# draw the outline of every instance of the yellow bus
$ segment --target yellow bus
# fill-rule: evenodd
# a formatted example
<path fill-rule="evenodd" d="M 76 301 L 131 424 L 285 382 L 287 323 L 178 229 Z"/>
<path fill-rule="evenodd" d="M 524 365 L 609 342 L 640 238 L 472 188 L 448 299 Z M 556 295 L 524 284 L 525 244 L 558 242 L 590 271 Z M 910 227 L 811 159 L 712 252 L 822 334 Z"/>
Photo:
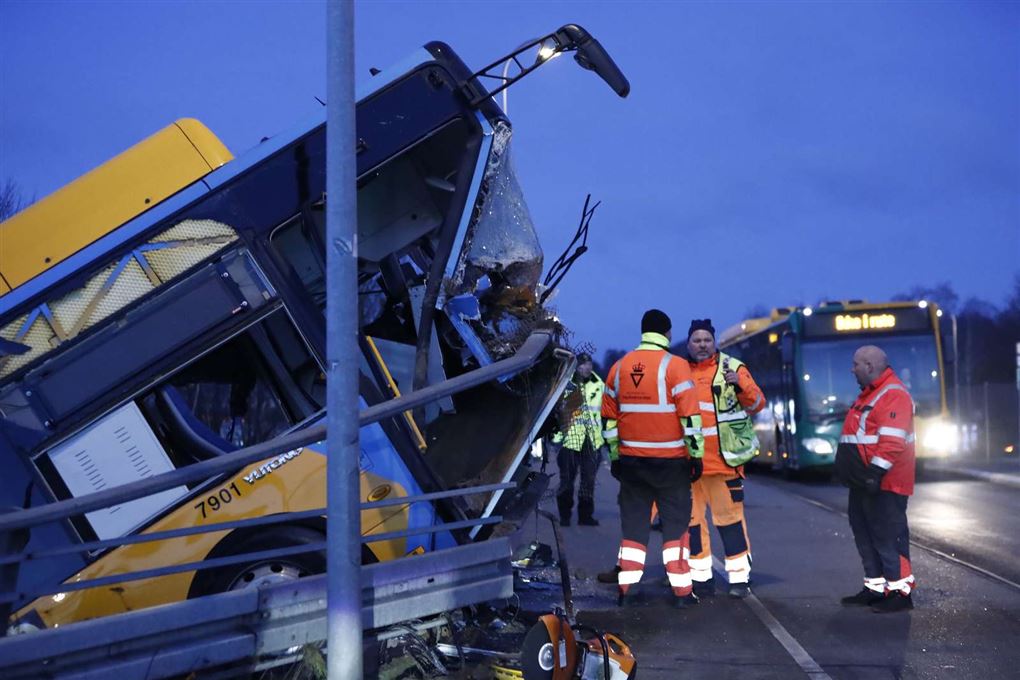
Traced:
<path fill-rule="evenodd" d="M 180 120 L 0 225 L 0 460 L 4 461 L 0 506 L 29 507 L 77 497 L 184 467 L 323 422 L 325 398 L 325 113 L 236 157 L 199 121 Z M 357 120 L 360 358 L 360 409 L 514 355 L 533 330 L 563 331 L 540 301 L 543 254 L 510 159 L 511 124 L 470 71 L 447 45 L 432 42 L 358 89 Z M 325 445 L 320 442 L 208 479 L 34 529 L 26 553 L 64 550 L 62 556 L 21 568 L 12 631 L 47 627 L 324 570 L 324 551 L 115 582 L 115 576 L 269 549 L 317 544 L 324 540 L 325 520 L 313 511 L 325 507 Z M 521 480 L 526 474 L 526 454 L 574 369 L 570 354 L 549 349 L 532 368 L 361 429 L 361 501 L 366 502 Z M 487 537 L 493 525 L 431 529 L 495 515 L 527 489 L 362 510 L 363 536 L 420 529 L 417 533 L 364 544 L 361 562 L 395 559 Z M 295 512 L 303 519 L 266 527 L 232 529 L 108 547 L 124 537 Z M 95 588 L 71 586 L 104 578 Z"/>

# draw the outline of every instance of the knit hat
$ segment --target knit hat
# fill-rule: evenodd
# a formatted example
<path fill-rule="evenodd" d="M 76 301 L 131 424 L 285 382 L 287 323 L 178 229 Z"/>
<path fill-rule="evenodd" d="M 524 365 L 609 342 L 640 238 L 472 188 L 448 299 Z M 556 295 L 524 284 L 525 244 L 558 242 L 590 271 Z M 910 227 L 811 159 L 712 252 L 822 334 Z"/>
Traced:
<path fill-rule="evenodd" d="M 709 332 L 714 338 L 716 331 L 712 323 L 711 319 L 707 318 L 705 319 L 695 319 L 691 321 L 688 333 L 688 339 L 696 330 L 704 330 Z"/>
<path fill-rule="evenodd" d="M 641 323 L 641 333 L 656 333 L 664 335 L 670 331 L 672 326 L 671 321 L 668 315 L 660 310 L 656 309 L 650 309 L 644 313 Z"/>
<path fill-rule="evenodd" d="M 592 358 L 590 354 L 585 352 L 582 352 L 577 355 L 577 362 L 580 366 L 580 364 L 588 363 L 592 363 Z"/>

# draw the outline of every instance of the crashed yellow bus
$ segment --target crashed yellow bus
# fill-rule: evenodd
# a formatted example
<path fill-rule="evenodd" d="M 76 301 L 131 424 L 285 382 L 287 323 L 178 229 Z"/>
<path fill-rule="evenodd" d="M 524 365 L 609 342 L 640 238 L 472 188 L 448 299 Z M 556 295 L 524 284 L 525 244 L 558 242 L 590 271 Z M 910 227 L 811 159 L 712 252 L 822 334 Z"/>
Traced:
<path fill-rule="evenodd" d="M 236 157 L 198 120 L 180 120 L 0 225 L 0 457 L 6 470 L 0 482 L 0 507 L 32 507 L 85 495 L 192 465 L 323 421 L 325 401 L 325 113 Z M 538 57 L 491 92 L 445 43 L 431 43 L 359 87 L 357 108 L 358 300 L 360 319 L 359 405 L 361 409 L 512 356 L 536 328 L 560 332 L 557 320 L 541 304 L 542 251 L 511 162 L 510 122 L 489 96 L 562 51 L 577 51 L 577 59 L 626 96 L 627 82 L 599 45 L 577 26 L 566 26 L 536 46 Z M 304 520 L 267 527 L 228 530 L 73 552 L 20 571 L 11 630 L 24 632 L 324 570 L 323 551 L 61 591 L 58 585 L 324 540 L 325 519 L 307 512 L 325 506 L 325 441 L 221 475 L 32 530 L 26 553 L 282 513 L 305 512 Z M 573 371 L 571 355 L 549 349 L 532 368 L 361 429 L 360 491 L 362 503 L 522 479 L 526 454 Z M 422 528 L 420 533 L 363 544 L 362 563 L 390 560 L 485 538 L 492 525 L 428 532 L 429 526 L 494 515 L 526 490 L 496 490 L 471 499 L 455 498 L 362 510 L 363 537 Z"/>

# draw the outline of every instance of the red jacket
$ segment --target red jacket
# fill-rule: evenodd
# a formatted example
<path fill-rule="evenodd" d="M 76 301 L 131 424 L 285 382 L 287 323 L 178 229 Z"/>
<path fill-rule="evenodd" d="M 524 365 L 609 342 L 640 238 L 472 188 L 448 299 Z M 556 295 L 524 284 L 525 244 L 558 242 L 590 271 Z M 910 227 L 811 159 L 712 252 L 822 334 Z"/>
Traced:
<path fill-rule="evenodd" d="M 881 481 L 880 489 L 908 496 L 912 494 L 915 480 L 915 451 L 913 418 L 914 404 L 906 388 L 890 368 L 886 368 L 876 380 L 863 389 L 848 413 L 843 427 L 840 443 L 855 445 L 865 465 L 873 464 L 887 470 Z"/>

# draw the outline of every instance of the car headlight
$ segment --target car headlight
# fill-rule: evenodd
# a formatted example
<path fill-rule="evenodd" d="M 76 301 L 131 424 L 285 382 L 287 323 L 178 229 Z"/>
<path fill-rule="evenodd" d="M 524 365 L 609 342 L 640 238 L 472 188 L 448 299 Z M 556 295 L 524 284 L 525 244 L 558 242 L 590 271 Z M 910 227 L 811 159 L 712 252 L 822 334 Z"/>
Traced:
<path fill-rule="evenodd" d="M 818 455 L 831 455 L 834 451 L 832 443 L 828 439 L 816 438 L 806 438 L 803 442 L 804 446 L 811 452 Z"/>
<path fill-rule="evenodd" d="M 955 424 L 943 421 L 939 421 L 931 424 L 925 431 L 923 441 L 923 446 L 928 449 L 943 452 L 948 452 L 956 449 L 959 443 L 959 435 L 958 430 Z"/>

